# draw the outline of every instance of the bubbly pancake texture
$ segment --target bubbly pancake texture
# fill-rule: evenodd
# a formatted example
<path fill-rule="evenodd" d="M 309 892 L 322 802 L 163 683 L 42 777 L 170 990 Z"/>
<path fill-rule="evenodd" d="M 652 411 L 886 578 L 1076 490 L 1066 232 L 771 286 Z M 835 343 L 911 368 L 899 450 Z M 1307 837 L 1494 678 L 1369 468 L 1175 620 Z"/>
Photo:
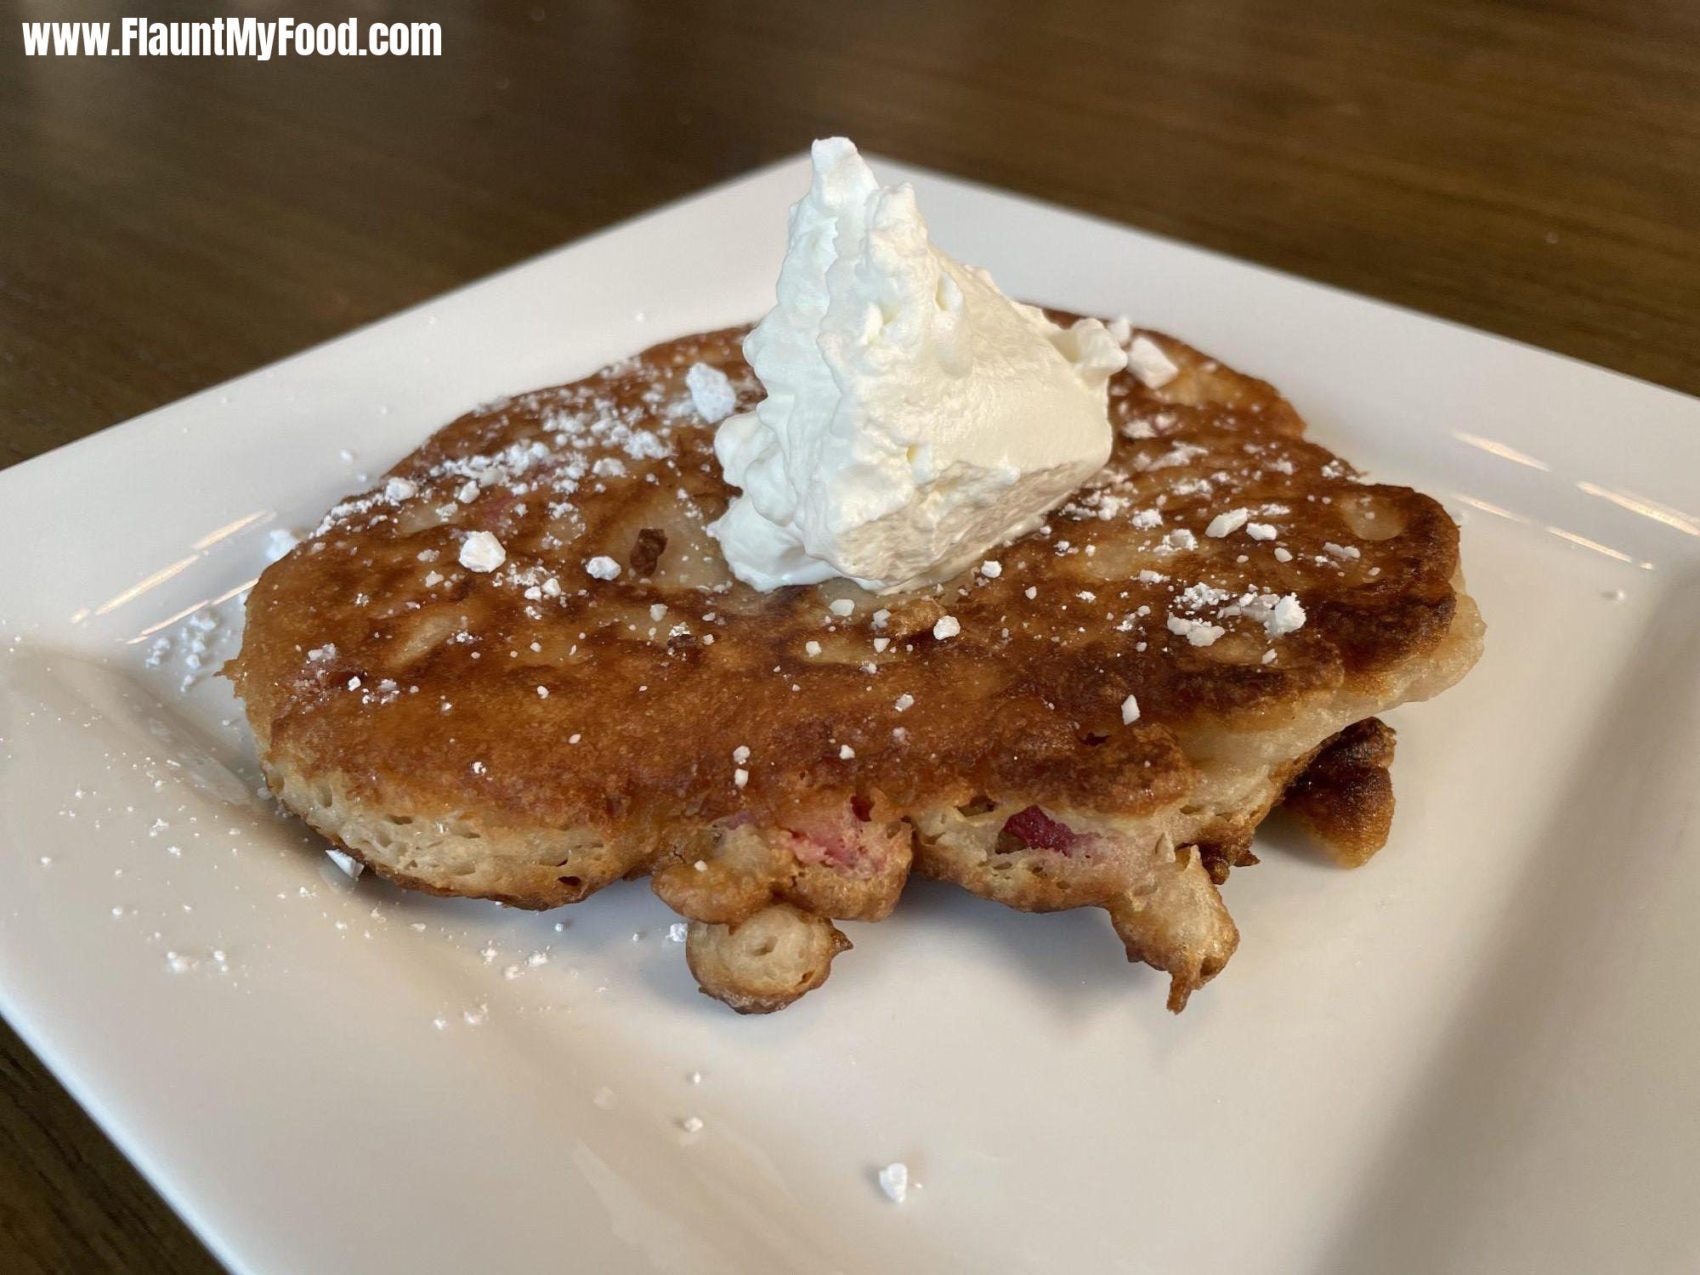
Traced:
<path fill-rule="evenodd" d="M 1460 583 L 1457 529 L 1436 501 L 1406 488 L 1373 484 L 1303 435 L 1303 421 L 1274 390 L 1156 332 L 1126 334 L 1155 345 L 1176 369 L 1170 379 L 1118 373 L 1109 393 L 1116 442 L 1108 465 L 1040 527 L 939 588 L 879 598 L 842 581 L 761 594 L 733 580 L 706 529 L 732 497 L 712 454 L 713 420 L 760 400 L 735 329 L 670 341 L 575 383 L 493 403 L 446 426 L 369 490 L 343 502 L 251 591 L 243 650 L 230 667 L 275 793 L 330 840 L 400 885 L 542 908 L 575 902 L 618 877 L 642 874 L 691 924 L 687 955 L 704 989 L 742 1010 L 774 1010 L 817 985 L 846 941 L 831 921 L 886 916 L 913 869 L 1024 910 L 1104 906 L 1132 957 L 1170 973 L 1172 1008 L 1223 966 L 1238 937 L 1217 892 L 1230 867 L 1246 861 L 1256 825 L 1292 786 L 1308 826 L 1358 863 L 1386 839 L 1392 735 L 1373 715 L 1449 687 L 1477 658 L 1482 623 Z"/>

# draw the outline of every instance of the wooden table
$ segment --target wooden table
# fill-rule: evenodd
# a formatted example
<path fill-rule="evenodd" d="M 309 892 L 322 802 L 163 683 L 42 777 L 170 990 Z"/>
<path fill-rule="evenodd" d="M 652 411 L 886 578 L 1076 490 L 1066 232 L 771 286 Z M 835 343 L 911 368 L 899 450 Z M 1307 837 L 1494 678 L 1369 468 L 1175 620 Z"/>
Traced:
<path fill-rule="evenodd" d="M 1688 0 L 1581 0 L 1513 5 L 1464 0 L 1266 4 L 1181 0 L 1162 4 L 943 0 L 807 5 L 790 0 L 463 3 L 387 7 L 385 16 L 441 22 L 443 57 L 433 60 L 24 59 L 14 10 L 0 29 L 0 465 L 23 459 L 257 366 L 604 225 L 801 148 L 811 136 L 844 131 L 869 149 L 1002 185 L 1517 338 L 1692 392 L 1700 392 L 1700 11 Z M 195 1241 L 9 1032 L 0 1034 L 0 1270 L 215 1270 Z M 205 5 L 153 2 L 150 17 L 205 17 Z M 316 16 L 339 19 L 370 7 L 343 3 Z"/>

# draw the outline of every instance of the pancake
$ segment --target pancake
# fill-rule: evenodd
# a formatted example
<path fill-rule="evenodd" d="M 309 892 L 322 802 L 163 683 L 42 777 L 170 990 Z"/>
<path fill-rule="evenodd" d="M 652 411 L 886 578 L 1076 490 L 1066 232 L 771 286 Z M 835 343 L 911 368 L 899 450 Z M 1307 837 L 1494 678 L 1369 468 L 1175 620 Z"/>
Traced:
<path fill-rule="evenodd" d="M 648 874 L 658 895 L 690 922 L 686 955 L 704 990 L 742 1011 L 775 1010 L 820 983 L 847 942 L 833 921 L 884 918 L 913 870 L 1022 910 L 1104 907 L 1129 956 L 1169 973 L 1172 1009 L 1223 967 L 1238 939 L 1218 888 L 1250 855 L 1255 827 L 1283 797 L 1344 864 L 1364 861 L 1387 837 L 1392 736 L 1375 715 L 1450 687 L 1478 658 L 1482 621 L 1461 585 L 1457 528 L 1436 501 L 1407 488 L 1375 484 L 1305 437 L 1302 419 L 1274 389 L 1161 334 L 1119 328 L 1141 357 L 1109 387 L 1115 443 L 1108 465 L 1038 528 L 936 589 L 876 597 L 843 580 L 761 594 L 733 580 L 707 528 L 732 498 L 712 453 L 713 420 L 762 396 L 733 329 L 667 342 L 577 382 L 489 404 L 444 427 L 371 489 L 347 499 L 252 589 L 242 652 L 229 666 L 274 793 L 330 841 L 398 885 L 537 909 L 574 903 L 618 878 Z"/>

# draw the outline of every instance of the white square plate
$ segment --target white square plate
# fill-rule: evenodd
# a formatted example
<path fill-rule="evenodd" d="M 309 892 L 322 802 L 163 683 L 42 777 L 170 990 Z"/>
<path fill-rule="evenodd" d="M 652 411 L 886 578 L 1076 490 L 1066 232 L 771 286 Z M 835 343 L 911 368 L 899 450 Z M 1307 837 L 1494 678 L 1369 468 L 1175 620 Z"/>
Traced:
<path fill-rule="evenodd" d="M 992 269 L 1009 292 L 1089 312 L 1131 314 L 1278 384 L 1326 442 L 1381 477 L 1425 487 L 1464 517 L 1466 569 L 1490 625 L 1487 656 L 1459 689 L 1397 715 L 1399 816 L 1386 852 L 1356 873 L 1324 867 L 1276 833 L 1226 890 L 1245 939 L 1228 971 L 1175 1020 L 1151 971 L 1127 966 L 1101 912 L 1026 917 L 920 882 L 890 922 L 861 928 L 826 988 L 778 1016 L 740 1019 L 695 993 L 663 908 L 640 882 L 541 917 L 350 883 L 254 793 L 258 775 L 227 684 L 205 672 L 233 649 L 239 603 L 273 529 L 300 526 L 471 404 L 572 377 L 659 339 L 755 317 L 770 303 L 787 206 L 807 184 L 801 159 L 714 190 L 0 475 L 0 1009 L 222 1258 L 240 1272 L 545 1269 L 691 1271 L 1693 1270 L 1700 1257 L 1700 1028 L 1693 991 L 1700 983 L 1700 402 L 1567 360 L 1044 205 L 903 167 L 944 247 Z M 901 1159 L 920 1185 L 900 1207 L 876 1189 L 877 1168 Z"/>

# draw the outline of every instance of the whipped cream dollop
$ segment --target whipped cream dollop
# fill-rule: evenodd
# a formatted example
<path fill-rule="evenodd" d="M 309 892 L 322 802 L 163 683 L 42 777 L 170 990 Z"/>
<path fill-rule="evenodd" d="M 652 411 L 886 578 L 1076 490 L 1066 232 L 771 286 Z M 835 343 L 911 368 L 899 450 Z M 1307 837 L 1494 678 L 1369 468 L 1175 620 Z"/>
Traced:
<path fill-rule="evenodd" d="M 1093 319 L 1060 328 L 1034 307 L 1010 301 L 984 271 L 960 264 L 932 246 L 911 186 L 882 187 L 849 139 L 815 141 L 811 190 L 791 209 L 788 246 L 777 285 L 777 305 L 745 339 L 744 351 L 767 393 L 754 411 L 728 417 L 718 428 L 714 447 L 727 481 L 742 491 L 711 529 L 736 577 L 759 590 L 845 577 L 874 592 L 892 592 L 940 582 L 982 559 L 988 550 L 1039 525 L 1048 511 L 1106 463 L 1113 439 L 1107 416 L 1107 382 L 1127 358 L 1105 327 Z"/>

